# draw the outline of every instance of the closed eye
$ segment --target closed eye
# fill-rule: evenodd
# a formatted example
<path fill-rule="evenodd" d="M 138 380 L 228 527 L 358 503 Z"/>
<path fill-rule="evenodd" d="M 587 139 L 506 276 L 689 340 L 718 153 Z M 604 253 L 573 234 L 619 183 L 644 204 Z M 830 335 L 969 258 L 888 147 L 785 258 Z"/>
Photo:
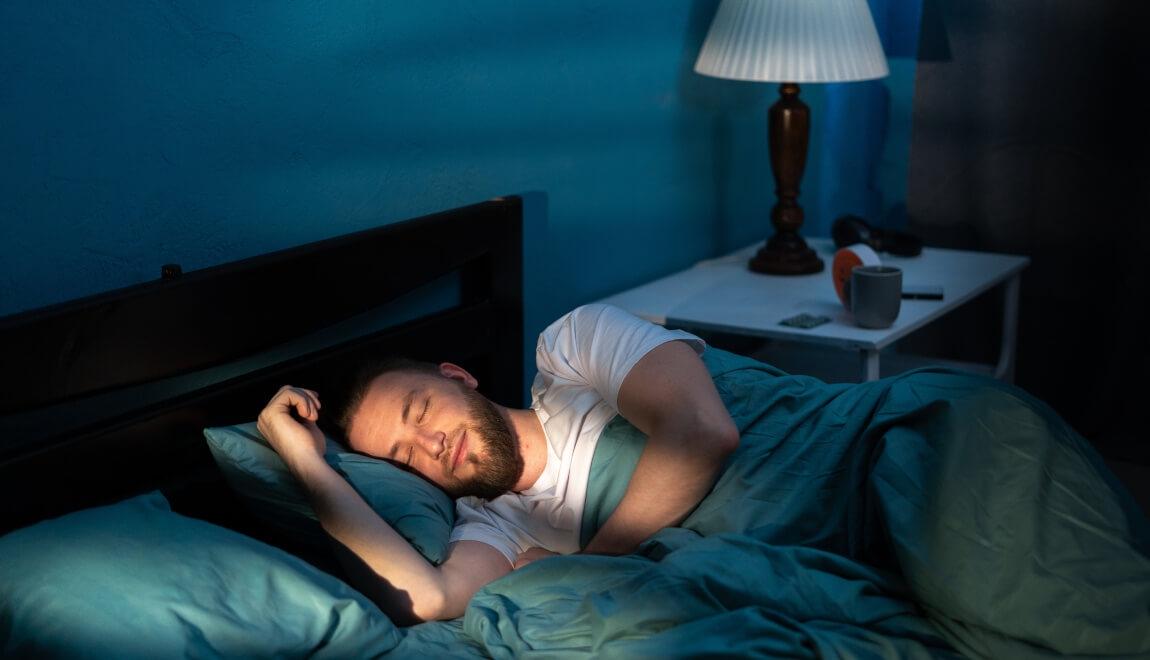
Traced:
<path fill-rule="evenodd" d="M 430 403 L 430 396 L 425 400 L 425 404 L 417 420 L 417 423 L 422 423 L 425 419 L 427 415 Z"/>

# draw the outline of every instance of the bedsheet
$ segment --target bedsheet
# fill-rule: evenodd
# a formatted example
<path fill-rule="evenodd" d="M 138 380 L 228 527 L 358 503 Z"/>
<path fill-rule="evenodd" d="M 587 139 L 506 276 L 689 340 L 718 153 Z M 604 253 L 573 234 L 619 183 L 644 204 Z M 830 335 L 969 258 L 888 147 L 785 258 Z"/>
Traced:
<path fill-rule="evenodd" d="M 664 530 L 627 557 L 571 556 L 540 560 L 483 588 L 472 601 L 461 623 L 468 648 L 496 657 L 663 657 L 684 655 L 848 658 L 1117 656 L 1144 657 L 1150 654 L 1150 534 L 1145 516 L 1088 444 L 1050 409 L 1017 388 L 974 375 L 932 368 L 860 385 L 830 385 L 809 377 L 791 376 L 753 360 L 709 348 L 704 359 L 742 435 L 741 445 L 712 491 L 680 527 Z M 604 433 L 636 434 L 626 423 L 613 423 Z"/>

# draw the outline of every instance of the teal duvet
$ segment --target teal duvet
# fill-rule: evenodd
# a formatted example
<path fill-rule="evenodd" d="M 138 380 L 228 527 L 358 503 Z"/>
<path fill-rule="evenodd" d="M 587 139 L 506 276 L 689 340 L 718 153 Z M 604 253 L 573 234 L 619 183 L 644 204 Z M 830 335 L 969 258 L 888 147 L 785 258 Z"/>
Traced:
<path fill-rule="evenodd" d="M 489 655 L 509 657 L 608 657 L 727 656 L 859 658 L 951 657 L 1025 658 L 1070 655 L 1150 657 L 1150 532 L 1144 515 L 1090 447 L 1048 408 L 1016 388 L 976 376 L 928 369 L 862 385 L 828 385 L 810 378 L 785 375 L 764 364 L 711 349 L 705 357 L 721 394 L 742 433 L 742 444 L 712 492 L 680 527 L 663 531 L 630 557 L 569 556 L 539 561 L 488 586 L 475 597 L 462 622 L 463 631 Z M 601 441 L 626 444 L 637 432 L 617 419 Z M 591 512 L 604 519 L 614 502 L 597 502 Z M 624 455 L 613 476 L 630 474 Z M 609 469 L 595 479 L 612 481 Z"/>

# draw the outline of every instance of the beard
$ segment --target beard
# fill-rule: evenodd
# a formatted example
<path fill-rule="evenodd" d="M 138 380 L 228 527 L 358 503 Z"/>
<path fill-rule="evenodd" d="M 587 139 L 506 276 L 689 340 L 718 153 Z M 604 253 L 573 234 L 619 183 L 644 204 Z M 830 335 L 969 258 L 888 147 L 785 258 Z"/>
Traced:
<path fill-rule="evenodd" d="M 482 458 L 470 450 L 466 459 L 476 467 L 476 474 L 467 480 L 461 480 L 446 490 L 454 497 L 469 496 L 490 500 L 511 491 L 521 476 L 524 467 L 517 440 L 507 422 L 491 402 L 476 391 L 461 384 L 460 388 L 467 402 L 471 420 L 467 428 L 472 437 L 480 440 L 480 445 L 484 451 Z"/>

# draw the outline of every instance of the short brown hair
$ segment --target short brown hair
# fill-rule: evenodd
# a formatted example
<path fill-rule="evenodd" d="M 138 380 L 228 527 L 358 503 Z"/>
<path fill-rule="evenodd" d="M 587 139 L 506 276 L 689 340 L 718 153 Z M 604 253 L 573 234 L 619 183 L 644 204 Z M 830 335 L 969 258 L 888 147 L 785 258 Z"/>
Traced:
<path fill-rule="evenodd" d="M 360 366 L 354 373 L 342 399 L 337 406 L 333 422 L 345 439 L 352 419 L 358 410 L 372 382 L 378 377 L 387 373 L 398 372 L 421 373 L 435 375 L 439 375 L 438 365 L 428 362 L 415 360 L 400 356 L 391 356 L 372 361 Z"/>

